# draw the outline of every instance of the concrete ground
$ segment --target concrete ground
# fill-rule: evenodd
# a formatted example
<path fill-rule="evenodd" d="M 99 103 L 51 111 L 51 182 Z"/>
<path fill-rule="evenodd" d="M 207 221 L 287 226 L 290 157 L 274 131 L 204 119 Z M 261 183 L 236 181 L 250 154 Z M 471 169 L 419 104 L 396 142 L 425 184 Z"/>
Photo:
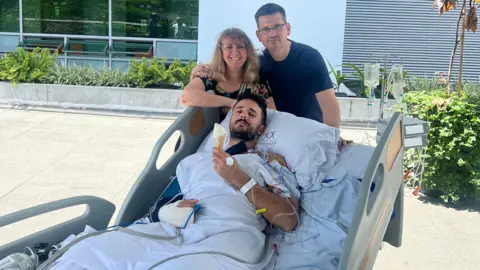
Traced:
<path fill-rule="evenodd" d="M 0 215 L 4 215 L 24 208 L 51 201 L 78 195 L 92 195 L 104 198 L 115 203 L 118 211 L 128 191 L 144 166 L 155 142 L 172 122 L 174 118 L 156 118 L 136 116 L 96 115 L 62 110 L 50 111 L 38 111 L 26 109 L 9 109 L 0 107 Z M 446 207 L 437 201 L 424 197 L 419 198 L 407 195 L 405 205 L 404 244 L 399 250 L 386 244 L 378 256 L 375 269 L 479 269 L 480 259 L 480 207 L 474 205 L 451 208 Z M 60 211 L 23 221 L 11 226 L 0 228 L 0 245 L 68 219 L 83 212 L 84 208 L 78 207 Z M 345 128 L 341 129 L 343 137 L 359 143 L 374 144 L 374 129 Z M 176 136 L 162 150 L 158 164 L 163 163 L 173 151 Z"/>

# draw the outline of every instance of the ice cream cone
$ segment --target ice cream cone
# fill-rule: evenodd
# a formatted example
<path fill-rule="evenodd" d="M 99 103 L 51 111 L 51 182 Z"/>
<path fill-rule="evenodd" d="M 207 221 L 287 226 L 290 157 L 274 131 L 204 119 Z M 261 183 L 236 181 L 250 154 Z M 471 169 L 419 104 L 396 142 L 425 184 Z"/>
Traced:
<path fill-rule="evenodd" d="M 213 141 L 214 148 L 223 149 L 224 144 L 225 142 L 226 134 L 225 130 L 221 125 L 217 124 L 215 124 L 214 127 L 214 143 Z"/>
<path fill-rule="evenodd" d="M 225 140 L 225 136 L 218 136 L 220 137 L 215 137 L 214 140 L 214 147 L 219 149 L 223 149 L 224 142 Z"/>

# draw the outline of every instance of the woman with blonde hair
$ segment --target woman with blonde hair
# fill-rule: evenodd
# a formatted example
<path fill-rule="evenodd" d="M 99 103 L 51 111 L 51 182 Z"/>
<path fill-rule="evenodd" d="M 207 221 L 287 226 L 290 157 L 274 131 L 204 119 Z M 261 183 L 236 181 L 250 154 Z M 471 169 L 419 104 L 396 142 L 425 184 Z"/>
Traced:
<path fill-rule="evenodd" d="M 194 78 L 184 89 L 180 100 L 185 106 L 206 107 L 220 107 L 220 120 L 223 120 L 229 110 L 234 104 L 238 95 L 244 91 L 250 91 L 255 94 L 261 95 L 267 100 L 271 95 L 267 88 L 259 84 L 259 61 L 254 48 L 253 44 L 247 35 L 241 30 L 237 28 L 228 28 L 221 33 L 217 41 L 216 47 L 210 65 L 212 72 L 211 76 L 203 78 Z M 211 89 L 215 93 L 207 93 Z"/>

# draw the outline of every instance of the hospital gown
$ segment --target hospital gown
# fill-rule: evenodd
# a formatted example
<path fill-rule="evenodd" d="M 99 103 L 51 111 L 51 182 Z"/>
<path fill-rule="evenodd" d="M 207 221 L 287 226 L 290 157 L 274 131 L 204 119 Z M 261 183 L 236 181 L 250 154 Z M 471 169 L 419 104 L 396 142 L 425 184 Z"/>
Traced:
<path fill-rule="evenodd" d="M 146 269 L 165 259 L 166 261 L 153 269 L 263 269 L 273 257 L 273 250 L 266 244 L 266 237 L 263 232 L 266 227 L 266 222 L 261 216 L 256 214 L 253 206 L 244 195 L 224 181 L 213 169 L 212 153 L 196 153 L 182 160 L 177 167 L 177 177 L 185 199 L 197 199 L 201 207 L 195 216 L 195 223 L 181 230 L 180 236 L 170 240 L 154 240 L 118 231 L 106 233 L 86 239 L 74 245 L 54 263 L 50 269 Z M 259 155 L 249 153 L 234 156 L 243 170 L 251 177 L 254 177 L 262 186 L 266 182 L 286 191 L 293 189 L 293 196 L 300 196 L 295 184 L 277 183 L 280 178 L 278 167 L 267 165 Z M 159 222 L 157 223 L 131 225 L 128 229 L 156 236 L 175 236 L 177 230 L 167 223 Z M 209 252 L 218 254 L 199 254 L 199 252 Z"/>

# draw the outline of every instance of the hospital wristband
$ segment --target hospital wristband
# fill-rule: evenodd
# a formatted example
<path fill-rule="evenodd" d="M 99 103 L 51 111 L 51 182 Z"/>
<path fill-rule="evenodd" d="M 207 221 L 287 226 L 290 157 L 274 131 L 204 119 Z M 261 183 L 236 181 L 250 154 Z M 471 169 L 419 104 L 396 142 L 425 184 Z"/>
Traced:
<path fill-rule="evenodd" d="M 257 183 L 254 179 L 250 179 L 249 182 L 247 182 L 240 190 L 245 196 L 247 192 L 254 187 Z"/>

